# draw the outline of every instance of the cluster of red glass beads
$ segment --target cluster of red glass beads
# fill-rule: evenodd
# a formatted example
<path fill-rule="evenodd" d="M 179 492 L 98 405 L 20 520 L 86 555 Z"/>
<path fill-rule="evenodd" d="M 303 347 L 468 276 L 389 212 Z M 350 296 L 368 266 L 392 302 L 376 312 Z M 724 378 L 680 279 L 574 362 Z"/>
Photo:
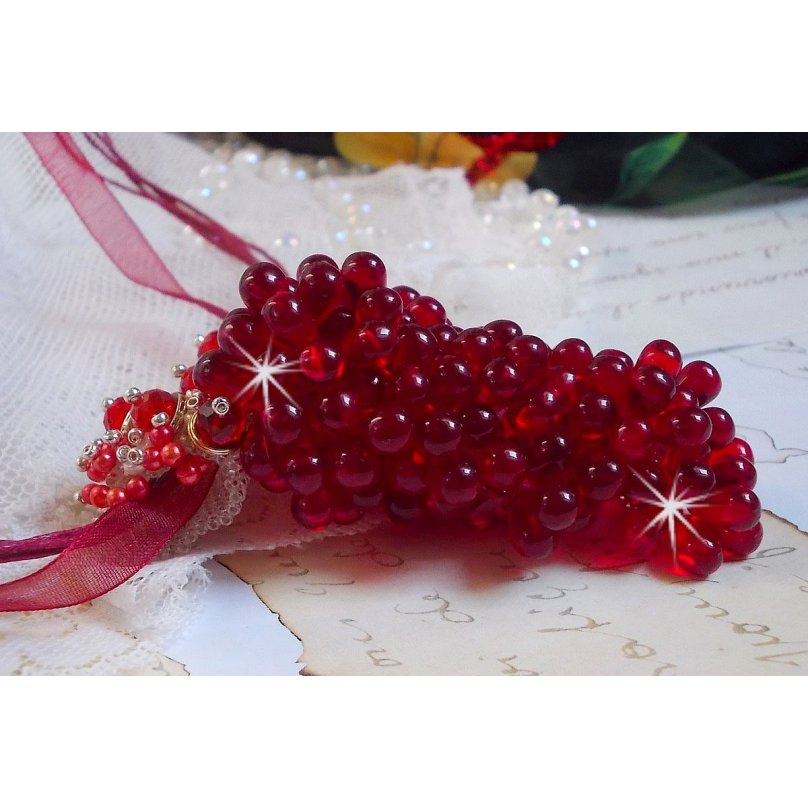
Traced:
<path fill-rule="evenodd" d="M 171 423 L 177 410 L 179 398 L 177 394 L 155 389 L 142 392 L 133 388 L 125 395 L 105 402 L 104 425 L 107 433 L 84 447 L 77 463 L 80 470 L 85 472 L 91 482 L 82 488 L 78 495 L 80 502 L 100 508 L 105 508 L 131 500 L 136 502 L 148 496 L 151 480 L 171 469 L 181 484 L 191 486 L 197 484 L 208 467 L 210 460 L 193 451 L 184 433 L 179 435 Z"/>
<path fill-rule="evenodd" d="M 673 571 L 704 576 L 717 569 L 723 558 L 737 559 L 755 550 L 761 541 L 760 504 L 752 490 L 756 477 L 750 446 L 736 436 L 733 421 L 724 409 L 707 406 L 722 388 L 716 369 L 702 360 L 683 365 L 679 350 L 665 339 L 649 343 L 635 362 L 621 350 L 593 351 L 580 339 L 567 339 L 552 348 L 510 320 L 494 320 L 483 327 L 462 329 L 451 324 L 441 303 L 406 286 L 386 287 L 386 268 L 377 256 L 366 252 L 351 254 L 340 267 L 328 256 L 314 255 L 301 262 L 295 279 L 266 261 L 247 268 L 239 284 L 244 306 L 229 313 L 218 330 L 204 339 L 196 366 L 182 378 L 183 390 L 197 388 L 207 400 L 224 396 L 231 405 L 226 415 L 209 414 L 204 437 L 211 446 L 239 449 L 244 470 L 270 491 L 292 491 L 292 514 L 312 530 L 356 521 L 369 509 L 383 507 L 394 520 L 460 520 L 477 529 L 508 522 L 513 543 L 522 553 L 544 558 L 562 539 L 600 546 L 611 557 L 646 559 L 662 554 Z"/>

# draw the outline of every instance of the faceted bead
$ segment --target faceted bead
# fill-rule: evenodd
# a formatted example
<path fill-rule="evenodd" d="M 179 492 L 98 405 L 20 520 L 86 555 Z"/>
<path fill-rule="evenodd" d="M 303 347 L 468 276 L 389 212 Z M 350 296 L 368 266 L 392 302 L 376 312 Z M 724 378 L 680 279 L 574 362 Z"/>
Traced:
<path fill-rule="evenodd" d="M 120 430 L 127 414 L 133 406 L 122 397 L 117 397 L 105 411 L 103 419 L 103 423 L 106 430 Z"/>
<path fill-rule="evenodd" d="M 593 358 L 592 351 L 586 342 L 575 337 L 561 341 L 550 353 L 549 364 L 550 369 L 562 369 L 580 372 L 588 368 Z"/>
<path fill-rule="evenodd" d="M 139 401 L 132 407 L 132 418 L 137 427 L 144 431 L 150 430 L 152 426 L 152 418 L 159 413 L 166 413 L 170 419 L 174 416 L 177 406 L 176 394 L 172 394 L 162 390 L 148 390 L 142 394 Z"/>
<path fill-rule="evenodd" d="M 721 389 L 721 381 L 717 370 L 710 364 L 701 360 L 697 360 L 684 366 L 677 377 L 677 383 L 694 391 L 698 397 L 700 406 L 703 406 L 713 400 L 719 393 Z"/>
<path fill-rule="evenodd" d="M 505 444 L 491 450 L 484 460 L 481 469 L 483 482 L 492 489 L 503 491 L 509 489 L 527 469 L 528 463 L 528 457 L 517 444 Z"/>
<path fill-rule="evenodd" d="M 345 366 L 345 361 L 340 351 L 331 344 L 324 342 L 314 342 L 302 351 L 300 355 L 300 369 L 307 377 L 317 382 L 329 381 L 340 376 Z"/>
<path fill-rule="evenodd" d="M 710 418 L 712 425 L 712 431 L 710 439 L 711 446 L 720 448 L 728 445 L 735 436 L 735 428 L 734 421 L 726 410 L 718 407 L 708 407 L 703 410 Z"/>
<path fill-rule="evenodd" d="M 445 413 L 434 413 L 424 420 L 420 431 L 423 448 L 430 455 L 437 456 L 454 450 L 458 447 L 463 435 L 463 429 L 459 420 L 451 414 Z"/>
<path fill-rule="evenodd" d="M 651 412 L 659 411 L 665 407 L 674 395 L 676 384 L 673 377 L 661 370 L 651 366 L 635 367 L 632 373 L 632 381 L 633 387 L 644 407 Z"/>
<path fill-rule="evenodd" d="M 323 486 L 323 464 L 320 456 L 310 451 L 300 450 L 292 454 L 287 464 L 286 471 L 286 478 L 289 486 L 295 493 L 305 496 L 312 495 Z"/>
<path fill-rule="evenodd" d="M 446 311 L 442 304 L 434 298 L 430 296 L 420 296 L 409 304 L 408 310 L 413 317 L 416 324 L 425 327 L 430 327 L 445 323 L 446 317 Z"/>
<path fill-rule="evenodd" d="M 657 339 L 646 345 L 640 354 L 636 364 L 638 367 L 643 366 L 657 367 L 669 375 L 675 378 L 682 367 L 682 359 L 680 351 L 673 343 L 663 339 Z"/>
<path fill-rule="evenodd" d="M 287 291 L 289 279 L 285 272 L 278 266 L 269 262 L 259 262 L 248 267 L 244 272 L 239 283 L 239 293 L 246 306 L 253 312 L 259 313 L 266 302 L 279 291 Z"/>
<path fill-rule="evenodd" d="M 390 324 L 396 324 L 403 311 L 403 304 L 401 296 L 394 290 L 384 287 L 380 287 L 363 292 L 357 301 L 355 318 L 357 323 L 366 323 L 370 321 L 380 321 Z"/>
<path fill-rule="evenodd" d="M 138 474 L 129 478 L 126 482 L 125 487 L 127 498 L 133 501 L 140 501 L 146 498 L 149 492 L 150 486 L 148 480 Z"/>
<path fill-rule="evenodd" d="M 260 317 L 246 309 L 236 309 L 226 316 L 219 328 L 218 335 L 219 347 L 227 354 L 243 362 L 247 360 L 245 354 L 255 357 L 261 356 L 267 348 L 269 340 L 269 332 Z"/>
<path fill-rule="evenodd" d="M 512 340 L 522 335 L 522 329 L 518 324 L 510 320 L 502 319 L 490 322 L 484 326 L 485 330 L 491 335 L 494 341 L 494 347 L 497 352 L 501 353 Z"/>
<path fill-rule="evenodd" d="M 412 436 L 413 426 L 412 420 L 404 410 L 394 408 L 390 408 L 383 411 L 377 416 L 371 420 L 368 426 L 368 437 L 370 444 L 375 450 L 385 454 L 400 452 L 409 442 Z"/>
<path fill-rule="evenodd" d="M 315 333 L 315 322 L 311 311 L 297 294 L 292 292 L 279 292 L 270 299 L 264 306 L 261 313 L 265 323 L 272 333 L 293 344 L 300 344 L 310 341 Z"/>
<path fill-rule="evenodd" d="M 522 335 L 514 338 L 506 347 L 506 358 L 522 371 L 529 372 L 543 367 L 547 364 L 550 353 L 550 349 L 544 341 L 537 337 L 530 335 Z"/>
<path fill-rule="evenodd" d="M 196 431 L 203 445 L 218 448 L 230 448 L 239 443 L 244 434 L 246 426 L 246 420 L 242 409 L 235 404 L 231 404 L 227 413 L 223 415 L 218 414 L 214 409 L 210 400 L 203 403 L 199 408 L 196 421 Z"/>
<path fill-rule="evenodd" d="M 313 530 L 321 530 L 327 527 L 332 519 L 331 503 L 327 492 L 321 489 L 309 495 L 296 495 L 292 497 L 292 513 L 295 519 L 303 526 Z"/>
<path fill-rule="evenodd" d="M 277 445 L 288 445 L 297 440 L 302 431 L 304 420 L 302 411 L 298 406 L 287 401 L 272 403 L 264 412 L 262 418 L 263 426 L 270 441 Z"/>
<path fill-rule="evenodd" d="M 348 256 L 342 264 L 342 275 L 347 285 L 357 297 L 367 290 L 386 285 L 386 267 L 379 257 L 369 252 L 357 252 Z"/>

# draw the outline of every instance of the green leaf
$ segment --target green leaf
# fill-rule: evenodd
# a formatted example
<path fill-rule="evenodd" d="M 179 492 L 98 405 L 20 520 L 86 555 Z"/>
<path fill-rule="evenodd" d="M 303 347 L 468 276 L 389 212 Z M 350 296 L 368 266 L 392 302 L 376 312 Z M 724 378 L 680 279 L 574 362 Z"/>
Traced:
<path fill-rule="evenodd" d="M 628 153 L 622 163 L 620 175 L 620 189 L 614 200 L 616 202 L 623 202 L 634 197 L 646 188 L 682 149 L 688 137 L 688 133 L 671 133 L 635 148 Z"/>

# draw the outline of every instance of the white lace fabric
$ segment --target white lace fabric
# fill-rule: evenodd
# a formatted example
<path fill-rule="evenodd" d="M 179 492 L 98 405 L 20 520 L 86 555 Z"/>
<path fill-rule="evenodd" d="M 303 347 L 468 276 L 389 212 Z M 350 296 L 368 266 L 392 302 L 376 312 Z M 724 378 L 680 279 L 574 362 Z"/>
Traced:
<path fill-rule="evenodd" d="M 0 363 L 3 375 L 0 442 L 0 537 L 20 538 L 81 524 L 94 514 L 71 499 L 84 480 L 74 463 L 81 446 L 102 433 L 100 399 L 121 394 L 127 387 L 175 389 L 170 366 L 194 361 L 193 337 L 218 325 L 213 317 L 199 308 L 133 284 L 111 265 L 21 135 L 5 135 L 0 138 Z M 147 177 L 188 199 L 234 231 L 272 252 L 291 272 L 308 253 L 327 252 L 338 260 L 358 249 L 376 250 L 386 262 L 391 285 L 407 284 L 443 300 L 454 322 L 470 326 L 508 315 L 536 333 L 560 318 L 573 291 L 575 274 L 524 238 L 529 209 L 542 201 L 519 191 L 496 203 L 477 204 L 460 171 L 397 167 L 377 174 L 311 178 L 283 168 L 283 162 L 267 160 L 259 172 L 235 159 L 228 163 L 179 137 L 166 135 L 116 135 L 117 148 Z M 0 614 L 0 674 L 102 674 L 159 671 L 159 652 L 167 638 L 187 625 L 207 576 L 202 563 L 216 552 L 251 547 L 269 548 L 313 538 L 289 518 L 287 499 L 250 488 L 247 508 L 228 529 L 247 484 L 236 463 L 228 461 L 209 501 L 170 548 L 129 582 L 91 604 L 48 612 Z M 187 291 L 229 309 L 239 305 L 237 286 L 243 265 L 206 244 L 156 205 L 120 192 L 121 202 Z M 44 561 L 0 565 L 0 581 L 16 578 Z"/>

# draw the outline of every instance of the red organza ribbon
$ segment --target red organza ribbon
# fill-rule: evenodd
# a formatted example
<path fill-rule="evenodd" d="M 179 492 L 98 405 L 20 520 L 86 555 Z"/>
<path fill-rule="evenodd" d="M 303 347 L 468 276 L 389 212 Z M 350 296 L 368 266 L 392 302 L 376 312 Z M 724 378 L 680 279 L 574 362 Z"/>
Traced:
<path fill-rule="evenodd" d="M 153 484 L 147 499 L 141 502 L 127 502 L 110 509 L 89 525 L 23 540 L 0 542 L 0 561 L 10 561 L 41 557 L 62 550 L 57 557 L 38 571 L 0 586 L 0 612 L 52 609 L 80 604 L 98 597 L 125 582 L 152 560 L 171 540 L 198 510 L 206 496 L 216 474 L 217 466 L 211 463 L 211 468 L 199 483 L 190 487 L 182 486 L 173 474 L 165 475 Z"/>

